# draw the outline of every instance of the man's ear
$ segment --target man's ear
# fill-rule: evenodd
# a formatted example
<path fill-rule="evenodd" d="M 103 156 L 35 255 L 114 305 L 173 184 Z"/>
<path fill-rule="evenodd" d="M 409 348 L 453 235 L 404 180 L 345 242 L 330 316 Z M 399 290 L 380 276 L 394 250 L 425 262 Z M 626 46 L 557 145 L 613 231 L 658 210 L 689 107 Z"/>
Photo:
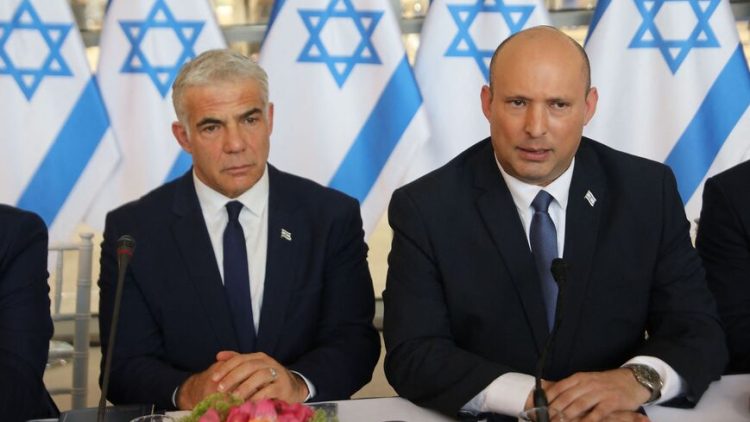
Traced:
<path fill-rule="evenodd" d="M 588 123 L 593 117 L 595 113 L 598 100 L 598 92 L 595 87 L 591 87 L 586 95 L 585 104 L 586 107 L 584 125 L 588 124 Z"/>
<path fill-rule="evenodd" d="M 184 150 L 188 153 L 192 154 L 192 148 L 188 134 L 187 128 L 179 121 L 174 121 L 171 126 L 173 135 L 183 150 Z"/>
<path fill-rule="evenodd" d="M 483 113 L 488 120 L 490 120 L 491 112 L 492 94 L 491 87 L 487 85 L 483 85 L 480 93 L 481 103 Z"/>

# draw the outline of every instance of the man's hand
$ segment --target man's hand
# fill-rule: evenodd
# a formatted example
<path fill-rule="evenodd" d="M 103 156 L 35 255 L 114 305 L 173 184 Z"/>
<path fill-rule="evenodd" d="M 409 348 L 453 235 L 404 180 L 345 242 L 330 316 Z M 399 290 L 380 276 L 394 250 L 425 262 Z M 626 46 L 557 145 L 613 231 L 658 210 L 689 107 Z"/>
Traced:
<path fill-rule="evenodd" d="M 217 354 L 217 363 L 211 366 L 211 382 L 216 383 L 218 391 L 230 393 L 243 400 L 252 399 L 277 398 L 290 403 L 303 402 L 309 394 L 307 386 L 302 378 L 288 370 L 275 360 L 264 353 L 241 354 L 229 351 L 222 351 Z"/>
<path fill-rule="evenodd" d="M 211 377 L 217 369 L 221 362 L 216 362 L 204 371 L 190 376 L 179 388 L 175 399 L 175 403 L 180 410 L 191 410 L 204 398 L 208 395 L 218 391 L 218 383 L 211 380 Z"/>
<path fill-rule="evenodd" d="M 585 373 L 577 373 L 552 385 L 549 389 L 545 389 L 550 406 L 562 411 L 567 418 L 575 420 L 579 417 L 582 422 L 606 421 L 609 416 L 615 420 L 638 421 L 635 414 L 630 414 L 650 398 L 650 392 L 637 381 L 629 369 L 619 368 L 609 371 Z"/>

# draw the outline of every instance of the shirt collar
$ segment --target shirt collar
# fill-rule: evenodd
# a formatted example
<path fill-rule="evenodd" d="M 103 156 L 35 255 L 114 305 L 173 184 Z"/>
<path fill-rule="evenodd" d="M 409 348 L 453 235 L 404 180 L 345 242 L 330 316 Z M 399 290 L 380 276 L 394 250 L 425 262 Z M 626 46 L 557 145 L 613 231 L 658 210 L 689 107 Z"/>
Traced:
<path fill-rule="evenodd" d="M 495 161 L 505 182 L 508 187 L 514 201 L 519 210 L 527 210 L 540 190 L 544 190 L 549 193 L 564 211 L 566 209 L 569 195 L 569 191 L 572 179 L 573 171 L 575 164 L 575 156 L 567 170 L 550 184 L 544 187 L 526 183 L 512 176 L 505 171 L 495 156 Z"/>
<path fill-rule="evenodd" d="M 269 191 L 269 187 L 268 164 L 266 164 L 264 171 L 260 179 L 249 189 L 236 198 L 229 198 L 209 187 L 201 181 L 193 169 L 193 178 L 197 196 L 204 213 L 214 216 L 221 212 L 223 213 L 226 203 L 235 200 L 241 202 L 243 206 L 255 215 L 260 217 L 268 203 Z"/>

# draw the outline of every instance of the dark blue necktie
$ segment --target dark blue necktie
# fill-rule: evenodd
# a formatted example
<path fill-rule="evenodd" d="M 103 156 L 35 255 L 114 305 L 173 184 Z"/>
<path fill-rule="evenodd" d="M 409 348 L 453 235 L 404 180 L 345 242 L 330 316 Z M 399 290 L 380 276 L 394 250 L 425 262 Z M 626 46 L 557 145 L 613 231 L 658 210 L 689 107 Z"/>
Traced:
<path fill-rule="evenodd" d="M 240 346 L 240 353 L 254 352 L 256 337 L 253 318 L 248 268 L 248 259 L 244 234 L 243 230 L 238 218 L 243 206 L 239 201 L 233 201 L 226 204 L 228 220 L 223 237 L 223 252 L 224 286 L 233 320 L 235 330 Z"/>
<path fill-rule="evenodd" d="M 548 212 L 548 208 L 553 198 L 547 191 L 541 190 L 531 204 L 534 210 L 534 214 L 531 222 L 530 233 L 530 242 L 538 273 L 540 277 L 544 303 L 547 311 L 547 319 L 549 330 L 553 328 L 558 287 L 551 273 L 551 263 L 557 257 L 557 235 L 555 226 Z"/>

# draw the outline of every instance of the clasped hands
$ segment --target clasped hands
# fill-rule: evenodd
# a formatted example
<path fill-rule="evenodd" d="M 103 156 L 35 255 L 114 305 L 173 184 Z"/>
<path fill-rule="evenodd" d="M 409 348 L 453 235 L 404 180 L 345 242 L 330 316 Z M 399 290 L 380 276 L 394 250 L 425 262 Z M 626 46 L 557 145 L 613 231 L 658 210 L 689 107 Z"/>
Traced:
<path fill-rule="evenodd" d="M 271 357 L 263 353 L 240 354 L 232 351 L 220 351 L 216 357 L 217 361 L 204 371 L 190 376 L 180 387 L 175 400 L 178 408 L 184 410 L 190 410 L 206 396 L 216 392 L 230 393 L 243 400 L 256 400 L 270 398 L 280 399 L 290 403 L 303 402 L 307 397 L 309 392 L 306 384 L 300 376 L 290 371 Z"/>
<path fill-rule="evenodd" d="M 595 422 L 601 421 L 614 422 L 648 422 L 649 418 L 635 411 L 650 398 L 650 392 L 636 381 L 631 371 L 624 368 L 619 368 L 602 372 L 584 372 L 578 373 L 557 382 L 543 381 L 542 386 L 547 395 L 549 406 L 563 412 L 566 421 Z M 526 402 L 526 409 L 533 407 L 533 390 Z"/>

